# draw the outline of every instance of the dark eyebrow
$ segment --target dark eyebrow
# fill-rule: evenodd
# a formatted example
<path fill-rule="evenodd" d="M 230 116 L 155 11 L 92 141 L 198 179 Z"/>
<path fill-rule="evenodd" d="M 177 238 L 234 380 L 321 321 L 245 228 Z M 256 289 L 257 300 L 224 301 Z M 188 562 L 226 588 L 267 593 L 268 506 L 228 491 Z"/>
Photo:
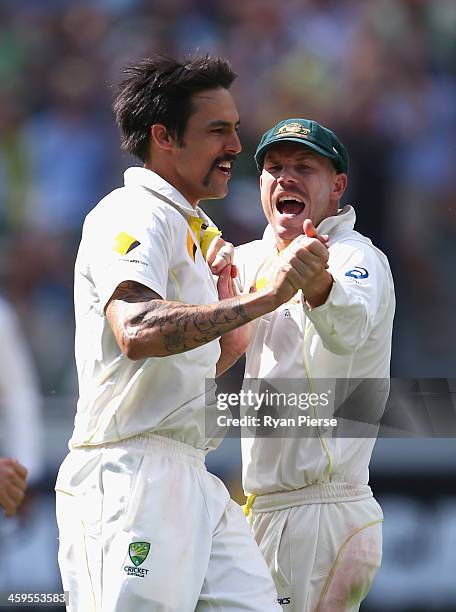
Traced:
<path fill-rule="evenodd" d="M 221 120 L 213 120 L 215 121 L 211 121 L 208 125 L 208 127 L 231 127 L 232 123 L 227 121 Z M 240 120 L 238 120 L 235 124 L 236 129 L 240 124 Z"/>

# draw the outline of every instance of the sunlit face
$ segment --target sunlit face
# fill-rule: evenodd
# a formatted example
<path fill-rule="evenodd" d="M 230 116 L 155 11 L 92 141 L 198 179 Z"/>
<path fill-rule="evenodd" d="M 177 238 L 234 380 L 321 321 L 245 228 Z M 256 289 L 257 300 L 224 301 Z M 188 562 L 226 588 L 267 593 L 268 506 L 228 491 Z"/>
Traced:
<path fill-rule="evenodd" d="M 339 201 L 345 190 L 347 182 L 347 174 L 337 173 L 329 159 L 316 153 L 311 149 L 297 143 L 283 142 L 275 145 L 267 151 L 260 180 L 261 199 L 264 212 L 275 234 L 279 250 L 283 249 L 295 238 L 303 233 L 303 221 L 308 218 L 312 221 L 315 227 L 325 218 L 337 214 Z"/>
<path fill-rule="evenodd" d="M 238 135 L 239 117 L 234 101 L 229 91 L 223 88 L 219 88 L 202 92 L 193 96 L 194 111 L 189 118 L 183 138 L 183 146 L 173 146 L 171 159 L 173 179 L 172 183 L 194 207 L 200 200 L 222 198 L 227 195 L 232 163 L 242 149 Z"/>

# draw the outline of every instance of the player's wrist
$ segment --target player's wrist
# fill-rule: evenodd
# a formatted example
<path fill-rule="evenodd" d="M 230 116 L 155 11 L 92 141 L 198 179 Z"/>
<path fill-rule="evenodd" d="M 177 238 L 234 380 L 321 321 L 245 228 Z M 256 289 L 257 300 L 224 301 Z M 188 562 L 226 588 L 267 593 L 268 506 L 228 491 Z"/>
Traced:
<path fill-rule="evenodd" d="M 247 302 L 245 305 L 246 311 L 251 319 L 257 318 L 275 310 L 278 307 L 287 300 L 283 298 L 277 291 L 270 287 L 266 287 L 246 296 Z"/>
<path fill-rule="evenodd" d="M 311 287 L 307 290 L 303 290 L 303 294 L 307 305 L 311 308 L 317 308 L 325 303 L 331 291 L 332 286 L 334 282 L 334 278 L 329 272 L 325 270 L 316 278 L 314 280 Z"/>

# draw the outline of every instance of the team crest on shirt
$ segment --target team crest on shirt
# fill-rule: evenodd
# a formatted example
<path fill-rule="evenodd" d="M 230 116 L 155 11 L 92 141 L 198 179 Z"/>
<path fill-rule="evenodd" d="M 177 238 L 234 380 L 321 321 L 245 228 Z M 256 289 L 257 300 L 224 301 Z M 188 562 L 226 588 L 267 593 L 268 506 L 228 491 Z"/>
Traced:
<path fill-rule="evenodd" d="M 129 546 L 128 553 L 133 566 L 126 565 L 123 570 L 129 575 L 131 575 L 142 578 L 146 576 L 149 570 L 144 568 L 139 567 L 146 559 L 149 553 L 150 549 L 150 542 L 132 542 Z"/>
<path fill-rule="evenodd" d="M 113 250 L 121 254 L 121 255 L 125 255 L 131 252 L 135 248 L 141 244 L 137 239 L 127 233 L 122 231 L 115 238 L 113 246 Z"/>

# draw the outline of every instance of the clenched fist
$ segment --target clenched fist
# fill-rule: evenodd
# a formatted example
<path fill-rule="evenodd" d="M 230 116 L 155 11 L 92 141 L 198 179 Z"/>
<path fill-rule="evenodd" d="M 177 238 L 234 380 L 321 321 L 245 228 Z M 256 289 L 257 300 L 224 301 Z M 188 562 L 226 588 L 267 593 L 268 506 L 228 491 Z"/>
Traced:
<path fill-rule="evenodd" d="M 15 460 L 10 458 L 0 458 L 0 506 L 4 509 L 7 516 L 14 516 L 24 497 L 26 485 L 27 470 Z"/>
<path fill-rule="evenodd" d="M 318 235 L 310 219 L 305 219 L 303 226 L 304 233 L 293 240 L 279 255 L 268 270 L 269 284 L 281 303 L 287 302 L 301 289 L 308 304 L 312 307 L 316 307 L 325 302 L 331 288 L 333 279 L 327 270 L 328 266 L 329 252 L 327 247 L 328 237 Z"/>

